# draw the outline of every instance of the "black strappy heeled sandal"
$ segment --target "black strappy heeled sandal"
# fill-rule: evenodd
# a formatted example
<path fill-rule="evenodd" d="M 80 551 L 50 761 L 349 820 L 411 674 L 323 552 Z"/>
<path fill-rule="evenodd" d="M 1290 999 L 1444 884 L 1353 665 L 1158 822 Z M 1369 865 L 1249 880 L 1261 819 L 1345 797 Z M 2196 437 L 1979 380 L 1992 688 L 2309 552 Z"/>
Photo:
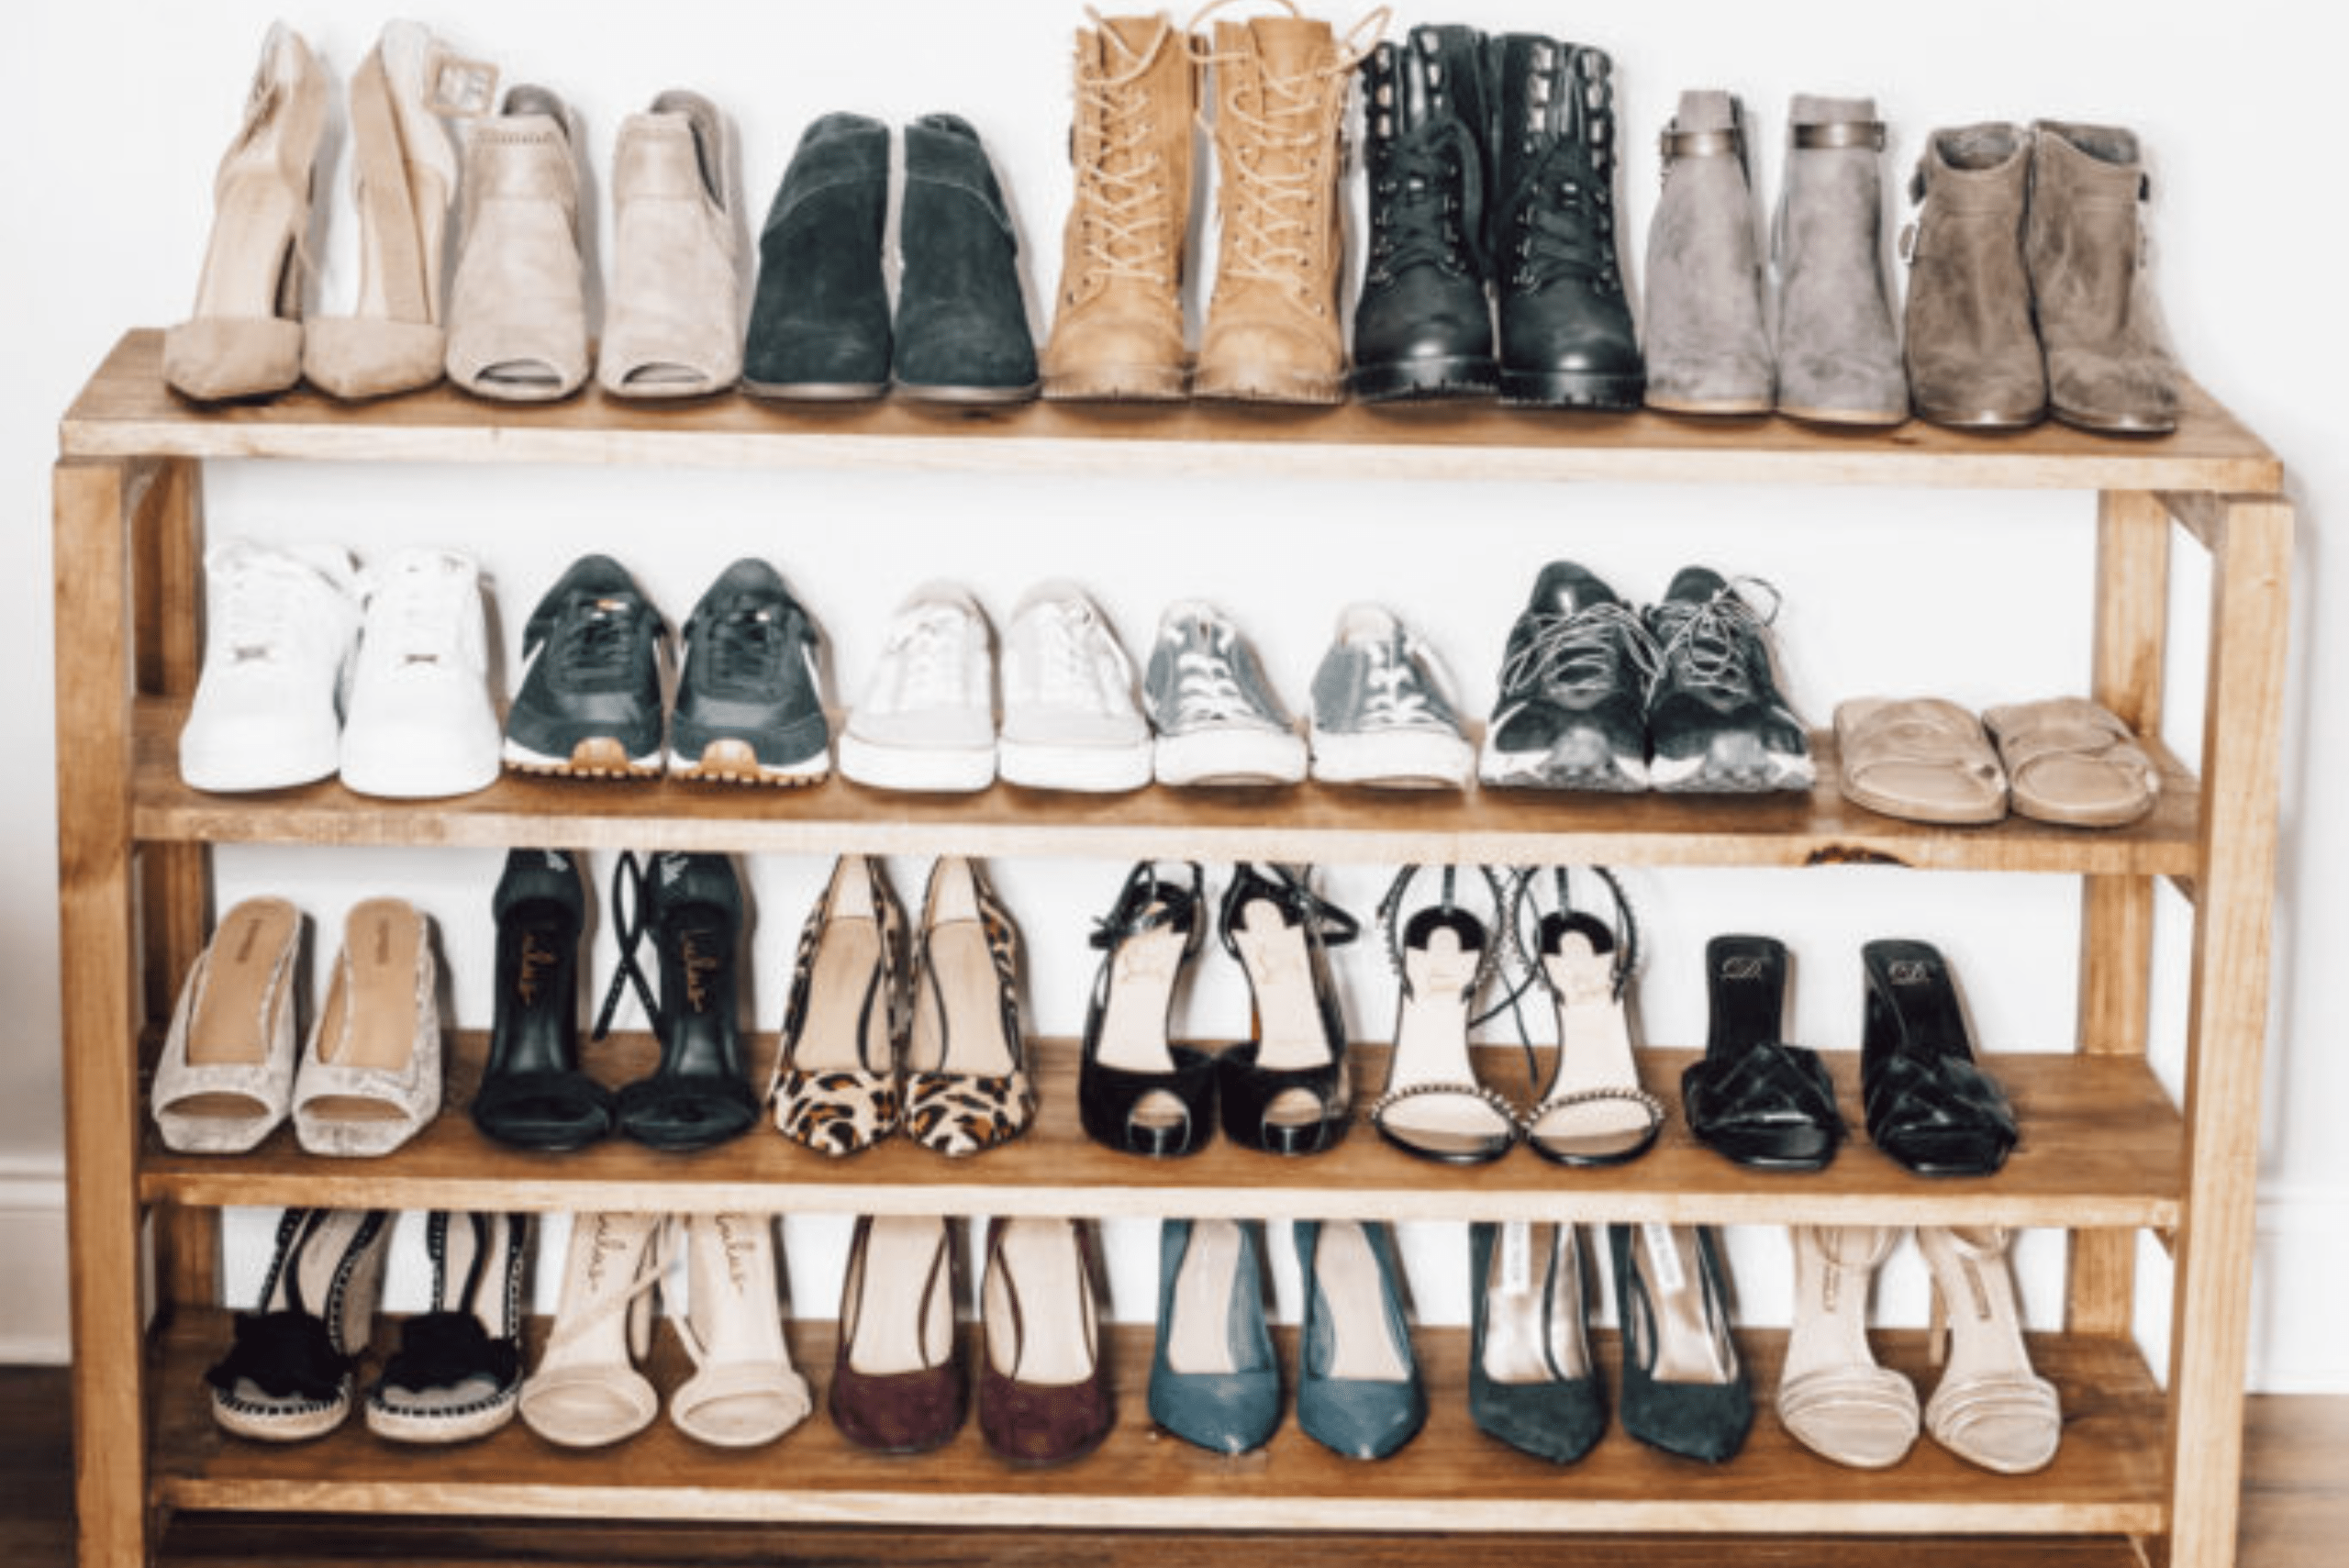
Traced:
<path fill-rule="evenodd" d="M 759 1118 L 760 1104 L 749 1083 L 738 1013 L 737 955 L 742 918 L 740 885 L 730 863 L 723 855 L 663 851 L 654 856 L 649 873 L 629 851 L 620 857 L 614 877 L 612 911 L 621 958 L 596 1024 L 596 1039 L 605 1037 L 624 984 L 632 984 L 661 1041 L 660 1062 L 654 1073 L 621 1088 L 616 1102 L 620 1130 L 651 1147 L 685 1152 L 713 1146 L 743 1133 Z M 634 954 L 650 928 L 662 975 L 657 1004 Z"/>
<path fill-rule="evenodd" d="M 2013 1108 L 1999 1085 L 1977 1065 L 1949 967 L 1937 949 L 1920 940 L 1884 940 L 1865 943 L 1862 951 L 1866 983 L 1862 1065 L 1863 1095 L 1869 1138 L 1888 1156 L 1915 1173 L 1926 1175 L 1987 1175 L 2000 1169 L 2019 1137 Z"/>
<path fill-rule="evenodd" d="M 1641 1085 L 1627 1004 L 1639 953 L 1637 924 L 1620 882 L 1606 866 L 1586 868 L 1606 887 L 1615 909 L 1612 924 L 1570 904 L 1566 868 L 1554 868 L 1558 907 L 1543 912 L 1535 901 L 1539 874 L 1530 870 L 1519 879 L 1510 905 L 1509 928 L 1528 984 L 1538 984 L 1553 1000 L 1559 1040 L 1551 1073 L 1535 1106 L 1520 1118 L 1525 1143 L 1537 1156 L 1565 1165 L 1599 1166 L 1623 1163 L 1652 1148 L 1668 1114 L 1663 1101 Z"/>
<path fill-rule="evenodd" d="M 1251 990 L 1254 1038 L 1225 1048 L 1216 1058 L 1221 1121 L 1226 1136 L 1246 1148 L 1284 1155 L 1308 1155 L 1332 1149 L 1344 1136 L 1352 1110 L 1345 1029 L 1329 972 L 1325 949 L 1354 940 L 1360 928 L 1354 918 L 1315 895 L 1286 867 L 1271 866 L 1269 875 L 1245 862 L 1236 864 L 1220 908 L 1219 940 L 1242 965 Z"/>
<path fill-rule="evenodd" d="M 1089 944 L 1104 951 L 1086 1013 L 1078 1087 L 1081 1122 L 1089 1138 L 1113 1151 L 1157 1158 L 1185 1157 L 1206 1146 L 1213 1133 L 1216 1073 L 1213 1056 L 1197 1047 L 1175 1044 L 1168 1038 L 1173 995 L 1183 970 L 1199 947 L 1206 923 L 1201 867 L 1190 862 L 1188 884 L 1162 876 L 1153 862 L 1133 866 L 1110 912 L 1097 922 Z"/>
<path fill-rule="evenodd" d="M 497 927 L 494 1016 L 486 1063 L 470 1108 L 474 1124 L 490 1139 L 514 1147 L 555 1151 L 578 1149 L 609 1135 L 615 1123 L 611 1093 L 579 1068 L 577 1027 L 578 957 L 584 924 L 584 891 L 574 857 L 561 850 L 512 850 L 492 901 Z"/>
<path fill-rule="evenodd" d="M 1402 919 L 1400 910 L 1421 867 L 1401 869 L 1379 905 L 1379 918 L 1400 992 L 1386 1088 L 1368 1112 L 1372 1126 L 1387 1142 L 1415 1156 L 1445 1163 L 1477 1164 L 1499 1159 L 1514 1146 L 1519 1132 L 1516 1106 L 1475 1077 L 1468 1042 L 1476 996 L 1498 966 L 1502 946 L 1486 922 L 1456 902 L 1458 867 L 1440 867 L 1441 899 Z M 1508 895 L 1495 874 L 1482 870 L 1497 923 L 1508 910 Z"/>
<path fill-rule="evenodd" d="M 1710 940 L 1705 951 L 1709 1024 L 1704 1057 L 1686 1069 L 1682 1078 L 1683 1109 L 1693 1136 L 1736 1163 L 1761 1169 L 1815 1171 L 1828 1166 L 1847 1129 L 1837 1108 L 1833 1084 L 1818 1052 L 1781 1040 L 1789 956 L 1784 944 L 1765 935 L 1722 935 Z"/>
<path fill-rule="evenodd" d="M 432 1266 L 432 1309 L 402 1321 L 400 1349 L 389 1358 L 366 1399 L 366 1422 L 371 1430 L 390 1440 L 431 1444 L 455 1443 L 487 1435 L 508 1424 L 518 1407 L 522 1380 L 523 1282 L 533 1225 L 529 1214 L 433 1211 L 427 1221 L 427 1245 Z"/>

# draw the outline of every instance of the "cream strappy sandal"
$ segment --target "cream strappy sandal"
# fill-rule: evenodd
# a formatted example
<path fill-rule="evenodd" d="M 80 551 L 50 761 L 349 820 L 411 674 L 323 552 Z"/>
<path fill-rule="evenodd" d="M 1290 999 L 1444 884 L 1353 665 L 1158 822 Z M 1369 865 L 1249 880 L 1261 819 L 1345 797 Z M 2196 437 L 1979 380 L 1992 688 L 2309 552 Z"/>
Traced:
<path fill-rule="evenodd" d="M 660 1411 L 660 1396 L 635 1365 L 649 1351 L 653 1293 L 666 1266 L 671 1221 L 662 1215 L 592 1212 L 574 1215 L 555 1321 L 538 1365 L 522 1385 L 518 1406 L 524 1423 L 544 1439 L 565 1447 L 594 1448 L 619 1441 L 646 1428 Z"/>
<path fill-rule="evenodd" d="M 1936 1361 L 1946 1351 L 1946 1370 L 1925 1408 L 1926 1426 L 1939 1444 L 1972 1463 L 2004 1474 L 2034 1473 L 2053 1462 L 2061 1441 L 2062 1414 L 2054 1385 L 2032 1372 L 2022 1336 L 2019 1303 L 2008 1255 L 2009 1233 L 1990 1228 L 1920 1228 L 1917 1236 L 1934 1284 Z"/>
<path fill-rule="evenodd" d="M 772 1216 L 721 1212 L 684 1218 L 689 1291 L 688 1311 L 674 1322 L 696 1371 L 669 1398 L 670 1421 L 689 1438 L 718 1448 L 749 1448 L 773 1442 L 801 1423 L 813 1407 L 807 1385 L 793 1365 L 782 1329 L 777 1252 Z"/>
<path fill-rule="evenodd" d="M 1776 1397 L 1779 1419 L 1804 1446 L 1841 1465 L 1874 1469 L 1893 1465 L 1907 1454 L 1918 1435 L 1920 1417 L 1916 1391 L 1906 1376 L 1877 1365 L 1866 1341 L 1868 1292 L 1874 1274 L 1899 1240 L 1898 1228 L 1802 1226 L 1791 1230 L 1796 1260 L 1796 1303 L 1790 1340 Z"/>

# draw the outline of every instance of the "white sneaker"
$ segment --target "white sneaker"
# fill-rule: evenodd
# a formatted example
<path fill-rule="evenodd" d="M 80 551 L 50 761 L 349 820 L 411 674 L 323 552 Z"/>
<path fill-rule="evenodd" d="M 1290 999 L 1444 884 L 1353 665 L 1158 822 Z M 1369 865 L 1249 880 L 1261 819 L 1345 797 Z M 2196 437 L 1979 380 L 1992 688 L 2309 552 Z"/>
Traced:
<path fill-rule="evenodd" d="M 1306 742 L 1289 723 L 1252 647 L 1227 616 L 1205 601 L 1186 600 L 1169 605 L 1163 613 L 1143 678 L 1143 698 L 1157 734 L 1153 765 L 1158 782 L 1169 785 L 1295 784 L 1305 777 L 1308 762 Z"/>
<path fill-rule="evenodd" d="M 1015 612 L 1004 654 L 1004 715 L 999 766 L 1006 781 L 1035 788 L 1108 793 L 1136 789 L 1152 782 L 1152 733 L 1135 701 L 1133 669 L 1107 618 L 1081 590 L 1070 583 L 1052 580 L 1032 588 Z"/>
<path fill-rule="evenodd" d="M 851 714 L 838 746 L 838 767 L 846 777 L 874 787 L 898 791 L 965 793 L 986 789 L 996 775 L 996 751 L 991 632 L 984 614 L 967 593 L 951 584 L 933 583 L 917 589 L 897 610 L 863 700 Z"/>
<path fill-rule="evenodd" d="M 359 794 L 398 798 L 425 798 L 460 795 L 484 788 L 499 775 L 501 730 L 487 688 L 485 615 L 478 568 L 467 555 L 446 550 L 417 547 L 398 552 L 373 581 L 340 745 L 340 774 L 345 786 Z"/>
<path fill-rule="evenodd" d="M 203 671 L 179 747 L 180 775 L 193 789 L 226 793 L 268 790 L 310 783 L 334 774 L 338 765 L 340 690 L 360 624 L 361 606 L 351 557 L 337 546 L 300 546 L 281 550 L 243 539 L 229 539 L 206 552 L 206 634 Z"/>

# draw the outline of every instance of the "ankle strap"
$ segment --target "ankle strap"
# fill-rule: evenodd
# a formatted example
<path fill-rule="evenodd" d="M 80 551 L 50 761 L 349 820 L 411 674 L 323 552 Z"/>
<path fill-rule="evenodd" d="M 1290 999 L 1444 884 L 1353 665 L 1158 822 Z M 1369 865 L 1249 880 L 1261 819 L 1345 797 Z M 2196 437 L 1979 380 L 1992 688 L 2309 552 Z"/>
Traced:
<path fill-rule="evenodd" d="M 1885 125 L 1879 120 L 1793 124 L 1789 128 L 1791 148 L 1799 150 L 1862 148 L 1881 152 L 1886 143 Z"/>
<path fill-rule="evenodd" d="M 1666 166 L 1684 157 L 1735 156 L 1742 162 L 1745 153 L 1742 127 L 1732 127 L 1728 128 L 1699 131 L 1685 131 L 1668 128 L 1659 134 L 1660 155 Z"/>

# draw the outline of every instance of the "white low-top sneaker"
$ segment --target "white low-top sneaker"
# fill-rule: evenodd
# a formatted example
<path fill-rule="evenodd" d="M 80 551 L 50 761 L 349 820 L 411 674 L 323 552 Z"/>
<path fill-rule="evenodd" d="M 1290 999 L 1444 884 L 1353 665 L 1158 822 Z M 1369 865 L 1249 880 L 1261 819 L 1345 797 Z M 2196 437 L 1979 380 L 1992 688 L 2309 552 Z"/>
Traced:
<path fill-rule="evenodd" d="M 194 789 L 224 793 L 260 791 L 298 785 L 328 777 L 338 769 L 340 693 L 362 617 L 359 586 L 349 553 L 335 546 L 299 545 L 283 549 L 231 539 L 206 554 L 206 641 L 203 670 L 179 746 L 180 776 Z"/>
<path fill-rule="evenodd" d="M 1169 785 L 1294 784 L 1306 776 L 1308 746 L 1284 712 L 1252 648 L 1229 617 L 1205 601 L 1185 600 L 1166 606 L 1143 678 L 1143 696 L 1155 731 L 1155 773 L 1159 782 Z"/>
<path fill-rule="evenodd" d="M 890 625 L 878 662 L 840 739 L 837 762 L 845 777 L 873 787 L 899 791 L 967 793 L 985 789 L 995 780 L 996 755 L 992 638 L 986 619 L 974 598 L 955 585 L 933 582 L 916 590 L 900 606 Z"/>
<path fill-rule="evenodd" d="M 1138 789 L 1152 780 L 1151 730 L 1134 698 L 1134 670 L 1106 616 L 1072 583 L 1051 580 L 1031 589 L 1015 612 L 1003 655 L 1004 717 L 999 769 L 1006 781 L 1035 788 L 1103 793 Z"/>
<path fill-rule="evenodd" d="M 479 570 L 468 555 L 440 548 L 402 550 L 373 579 L 340 746 L 340 774 L 345 786 L 362 795 L 400 798 L 430 798 L 465 794 L 486 787 L 499 775 L 501 730 L 488 689 L 485 614 Z"/>

